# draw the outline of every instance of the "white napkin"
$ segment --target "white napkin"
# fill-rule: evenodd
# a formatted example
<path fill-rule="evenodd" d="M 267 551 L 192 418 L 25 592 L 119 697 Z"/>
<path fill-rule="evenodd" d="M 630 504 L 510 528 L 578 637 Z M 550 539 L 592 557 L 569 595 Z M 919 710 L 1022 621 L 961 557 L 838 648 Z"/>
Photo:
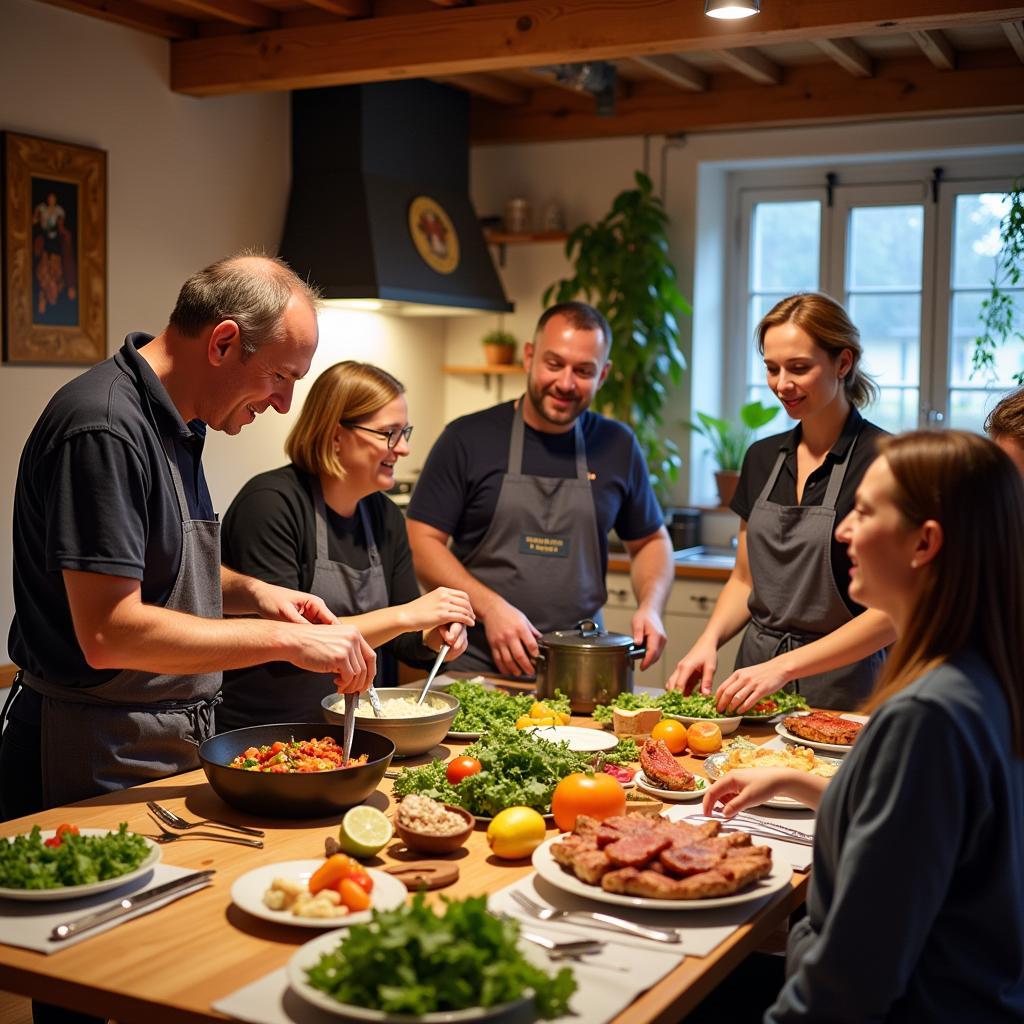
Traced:
<path fill-rule="evenodd" d="M 655 952 L 675 951 L 699 957 L 704 957 L 759 911 L 771 896 L 723 908 L 703 910 L 635 910 L 627 907 L 603 905 L 562 891 L 534 874 L 521 879 L 490 896 L 488 900 L 489 909 L 515 917 L 531 930 L 548 929 L 552 937 L 595 938 L 633 949 L 628 962 L 643 963 L 646 957 Z M 625 918 L 636 924 L 654 927 L 677 929 L 681 935 L 681 942 L 677 945 L 645 939 L 579 921 L 539 921 L 526 913 L 510 895 L 518 889 L 535 902 L 557 909 L 598 911 Z"/>
<path fill-rule="evenodd" d="M 773 859 L 778 859 L 799 871 L 806 871 L 811 867 L 813 856 L 813 847 L 799 843 L 788 842 L 783 838 L 775 839 L 755 836 L 751 838 L 755 845 L 768 846 L 772 851 Z M 815 829 L 816 819 L 809 810 L 788 810 L 759 806 L 748 810 L 750 814 L 767 821 L 771 821 L 813 837 Z M 699 815 L 703 813 L 700 805 L 687 807 L 677 806 L 669 809 L 664 815 L 672 821 L 685 820 L 693 815 Z M 730 827 L 743 829 L 743 822 L 734 822 Z"/>
<path fill-rule="evenodd" d="M 144 875 L 123 886 L 90 896 L 67 900 L 35 901 L 0 899 L 0 942 L 48 954 L 54 953 L 109 930 L 124 922 L 148 913 L 192 892 L 208 883 L 198 880 L 196 886 L 173 893 L 162 899 L 83 933 L 60 941 L 52 941 L 49 936 L 55 927 L 111 905 L 124 897 L 137 895 L 143 891 L 192 873 L 194 869 L 158 863 L 150 874 Z"/>
<path fill-rule="evenodd" d="M 682 962 L 683 954 L 664 952 L 674 947 L 663 946 L 659 952 L 640 952 L 617 943 L 609 943 L 599 954 L 589 955 L 579 961 L 547 962 L 546 970 L 553 971 L 567 965 L 573 970 L 578 987 L 570 1002 L 571 1013 L 550 1024 L 604 1024 L 616 1016 L 640 995 Z M 306 1002 L 289 987 L 286 970 L 282 968 L 214 1003 L 212 1009 L 252 1024 L 337 1024 L 338 1017 Z M 497 1024 L 533 1024 L 540 1019 L 529 1005 L 490 1019 Z M 543 965 L 547 959 L 538 947 L 531 947 L 531 960 Z M 541 928 L 553 938 L 558 937 L 542 923 Z"/>

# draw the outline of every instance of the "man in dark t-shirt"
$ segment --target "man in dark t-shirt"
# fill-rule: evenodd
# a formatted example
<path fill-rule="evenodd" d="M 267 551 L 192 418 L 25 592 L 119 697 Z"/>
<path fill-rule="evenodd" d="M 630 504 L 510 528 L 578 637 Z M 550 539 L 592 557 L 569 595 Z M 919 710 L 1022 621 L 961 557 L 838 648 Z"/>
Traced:
<path fill-rule="evenodd" d="M 629 427 L 587 410 L 609 370 L 610 330 L 602 314 L 584 303 L 563 303 L 542 314 L 533 340 L 523 350 L 528 389 L 523 397 L 449 423 L 429 455 L 408 508 L 409 536 L 418 576 L 428 586 L 454 586 L 469 592 L 479 623 L 470 633 L 470 649 L 453 667 L 513 675 L 532 675 L 539 634 L 599 615 L 604 603 L 609 531 L 614 528 L 631 556 L 631 576 L 638 607 L 632 622 L 634 641 L 647 644 L 642 668 L 658 660 L 666 640 L 661 616 L 672 580 L 672 550 L 642 452 Z"/>

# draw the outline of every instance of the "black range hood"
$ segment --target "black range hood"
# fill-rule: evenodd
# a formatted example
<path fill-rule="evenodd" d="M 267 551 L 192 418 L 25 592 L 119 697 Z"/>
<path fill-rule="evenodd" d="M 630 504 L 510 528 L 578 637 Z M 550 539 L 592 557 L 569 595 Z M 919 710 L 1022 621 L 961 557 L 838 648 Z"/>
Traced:
<path fill-rule="evenodd" d="M 296 272 L 319 285 L 326 299 L 375 300 L 486 311 L 511 312 L 468 194 L 468 96 L 460 90 L 419 79 L 296 91 L 292 93 L 292 185 L 280 254 Z"/>

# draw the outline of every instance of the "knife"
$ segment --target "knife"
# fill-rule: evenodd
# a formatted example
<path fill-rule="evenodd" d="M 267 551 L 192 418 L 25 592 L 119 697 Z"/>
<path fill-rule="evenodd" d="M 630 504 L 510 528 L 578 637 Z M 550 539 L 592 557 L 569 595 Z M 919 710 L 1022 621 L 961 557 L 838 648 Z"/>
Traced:
<path fill-rule="evenodd" d="M 426 698 L 431 685 L 450 649 L 450 645 L 443 644 L 438 653 L 432 668 L 427 678 L 419 697 L 417 701 L 417 705 L 423 704 Z"/>
<path fill-rule="evenodd" d="M 52 931 L 50 937 L 51 941 L 61 941 L 72 937 L 145 907 L 181 890 L 203 888 L 210 884 L 215 873 L 213 868 L 189 874 L 132 896 L 123 898 L 114 905 L 86 915 L 73 921 L 56 926 Z"/>
<path fill-rule="evenodd" d="M 342 767 L 347 766 L 350 758 L 354 732 L 355 714 L 359 699 L 358 693 L 345 693 L 345 707 L 343 723 L 343 756 Z"/>

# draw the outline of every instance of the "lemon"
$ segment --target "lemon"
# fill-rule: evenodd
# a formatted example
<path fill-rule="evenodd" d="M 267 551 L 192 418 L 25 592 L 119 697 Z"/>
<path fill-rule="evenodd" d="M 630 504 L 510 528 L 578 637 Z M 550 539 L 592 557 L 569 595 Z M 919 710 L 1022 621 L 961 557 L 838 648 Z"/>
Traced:
<path fill-rule="evenodd" d="M 493 855 L 503 859 L 520 859 L 528 857 L 545 840 L 546 824 L 543 817 L 534 809 L 523 806 L 514 806 L 503 810 L 492 820 L 487 830 L 487 840 Z"/>
<path fill-rule="evenodd" d="M 537 725 L 536 720 L 528 716 L 520 716 L 515 723 L 515 728 L 519 730 Z"/>
<path fill-rule="evenodd" d="M 552 718 L 553 712 L 546 704 L 542 702 L 535 701 L 532 705 L 529 712 L 529 716 L 534 719 Z"/>
<path fill-rule="evenodd" d="M 355 807 L 347 811 L 342 820 L 339 835 L 339 843 L 344 852 L 355 857 L 371 857 L 378 853 L 393 837 L 393 829 L 391 823 L 382 812 L 372 807 L 363 805 Z"/>

